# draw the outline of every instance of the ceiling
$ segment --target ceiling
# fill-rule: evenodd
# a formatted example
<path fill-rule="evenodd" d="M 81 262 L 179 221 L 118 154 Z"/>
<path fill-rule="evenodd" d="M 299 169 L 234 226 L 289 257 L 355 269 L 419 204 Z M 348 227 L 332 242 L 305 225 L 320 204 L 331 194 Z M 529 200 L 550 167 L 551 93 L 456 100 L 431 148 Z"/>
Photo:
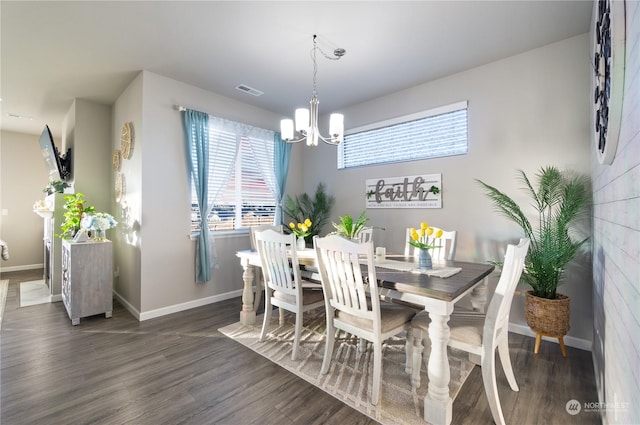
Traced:
<path fill-rule="evenodd" d="M 318 2 L 180 1 L 118 1 L 44 2 L 2 0 L 0 4 L 0 108 L 2 129 L 38 135 L 46 123 L 59 138 L 62 121 L 74 98 L 82 98 L 111 105 L 141 69 L 146 70 L 290 117 L 295 108 L 309 105 L 313 71 L 310 55 L 313 34 L 318 34 L 318 46 L 329 55 L 338 47 L 346 49 L 346 55 L 340 61 L 331 61 L 318 54 L 317 84 L 321 114 L 333 111 L 570 37 L 589 32 L 592 8 L 592 1 L 362 1 Z M 264 92 L 259 98 L 236 90 L 240 83 Z"/>

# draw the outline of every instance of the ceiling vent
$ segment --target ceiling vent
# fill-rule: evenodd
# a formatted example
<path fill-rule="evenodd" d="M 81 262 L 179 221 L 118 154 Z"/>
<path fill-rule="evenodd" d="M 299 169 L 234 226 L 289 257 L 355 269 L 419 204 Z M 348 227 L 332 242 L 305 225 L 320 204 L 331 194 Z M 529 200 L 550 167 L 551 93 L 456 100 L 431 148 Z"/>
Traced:
<path fill-rule="evenodd" d="M 250 94 L 254 96 L 260 96 L 265 93 L 263 93 L 263 92 L 248 86 L 244 84 L 241 84 L 235 87 L 235 88 L 240 91 Z"/>

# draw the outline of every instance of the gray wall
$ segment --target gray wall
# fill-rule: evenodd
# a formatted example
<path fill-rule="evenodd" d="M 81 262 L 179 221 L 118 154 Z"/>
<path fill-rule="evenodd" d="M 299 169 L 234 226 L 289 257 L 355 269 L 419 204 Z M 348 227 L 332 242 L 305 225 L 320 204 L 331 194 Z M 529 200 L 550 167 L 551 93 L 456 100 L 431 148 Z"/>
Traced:
<path fill-rule="evenodd" d="M 10 259 L 6 261 L 0 259 L 0 270 L 5 272 L 43 267 L 43 250 L 44 220 L 33 212 L 33 205 L 38 200 L 44 199 L 43 189 L 48 185 L 48 173 L 39 146 L 39 135 L 34 135 L 3 131 L 0 134 L 0 238 L 9 244 Z M 55 144 L 60 148 L 61 141 L 58 137 Z"/>
<path fill-rule="evenodd" d="M 600 165 L 594 154 L 592 162 L 594 209 L 593 231 L 594 319 L 594 347 L 593 351 L 600 401 L 607 403 L 610 409 L 603 409 L 606 423 L 627 424 L 640 422 L 640 343 L 638 339 L 640 335 L 640 115 L 640 1 L 626 1 L 626 68 L 622 125 L 616 155 L 611 165 Z"/>
<path fill-rule="evenodd" d="M 135 146 L 132 160 L 123 160 L 122 171 L 127 183 L 127 192 L 124 202 L 113 206 L 120 217 L 127 211 L 125 225 L 117 228 L 116 253 L 116 268 L 120 271 L 115 286 L 117 296 L 141 320 L 213 302 L 227 297 L 240 295 L 242 287 L 242 270 L 235 255 L 236 250 L 249 248 L 248 233 L 244 232 L 216 236 L 216 240 L 220 266 L 213 270 L 213 280 L 207 284 L 195 283 L 195 242 L 189 238 L 190 228 L 190 193 L 181 114 L 174 105 L 181 105 L 222 117 L 266 128 L 278 126 L 280 116 L 165 77 L 144 71 L 132 83 L 119 98 L 114 106 L 113 149 L 120 148 L 119 130 L 124 122 L 133 121 L 135 131 Z"/>
<path fill-rule="evenodd" d="M 318 182 L 325 182 L 329 193 L 335 195 L 337 200 L 332 219 L 345 214 L 358 215 L 365 207 L 365 179 L 432 173 L 442 173 L 443 209 L 367 209 L 372 224 L 385 227 L 386 231 L 374 230 L 374 244 L 387 246 L 387 252 L 404 252 L 405 228 L 424 221 L 441 228 L 458 230 L 457 259 L 476 261 L 496 260 L 503 257 L 506 244 L 517 240 L 520 236 L 518 227 L 497 214 L 474 181 L 476 177 L 496 186 L 528 204 L 514 175 L 518 168 L 534 174 L 541 166 L 554 165 L 590 175 L 590 128 L 589 113 L 590 95 L 589 40 L 586 34 L 403 91 L 344 110 L 346 127 L 351 128 L 463 100 L 469 100 L 469 151 L 468 155 L 336 171 L 336 147 L 325 145 L 304 150 L 304 189 L 311 193 Z M 573 264 L 560 291 L 572 297 L 571 332 L 566 340 L 568 344 L 590 350 L 592 335 L 591 271 L 590 256 L 587 251 Z M 524 320 L 523 297 L 516 297 L 511 312 L 512 330 L 524 333 L 530 332 Z"/>

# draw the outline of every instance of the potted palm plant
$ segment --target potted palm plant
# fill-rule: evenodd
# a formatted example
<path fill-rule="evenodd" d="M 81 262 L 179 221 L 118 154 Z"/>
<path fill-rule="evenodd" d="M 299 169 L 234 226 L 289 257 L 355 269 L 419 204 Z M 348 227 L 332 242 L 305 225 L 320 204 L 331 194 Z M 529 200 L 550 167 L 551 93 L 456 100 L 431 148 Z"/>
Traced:
<path fill-rule="evenodd" d="M 537 185 L 535 188 L 523 170 L 518 171 L 519 179 L 523 182 L 537 212 L 536 220 L 532 223 L 515 201 L 506 194 L 480 180 L 476 180 L 484 189 L 486 194 L 492 201 L 497 211 L 519 225 L 525 236 L 530 239 L 531 243 L 525 262 L 525 269 L 521 279 L 532 288 L 526 293 L 525 312 L 527 323 L 536 334 L 536 343 L 535 352 L 538 352 L 541 336 L 558 337 L 564 357 L 566 353 L 564 346 L 563 337 L 569 330 L 569 297 L 556 291 L 561 282 L 568 263 L 573 259 L 588 238 L 575 238 L 570 231 L 576 222 L 586 211 L 589 198 L 587 182 L 584 177 L 564 172 L 553 166 L 548 166 L 540 169 L 536 176 Z"/>
<path fill-rule="evenodd" d="M 291 221 L 299 223 L 305 223 L 308 219 L 311 224 L 307 225 L 308 229 L 304 231 L 304 237 L 306 244 L 311 245 L 313 236 L 319 234 L 324 226 L 328 222 L 331 210 L 335 202 L 335 198 L 327 194 L 324 183 L 319 183 L 313 197 L 305 193 L 295 197 L 295 199 L 288 195 L 285 198 L 284 211 Z"/>

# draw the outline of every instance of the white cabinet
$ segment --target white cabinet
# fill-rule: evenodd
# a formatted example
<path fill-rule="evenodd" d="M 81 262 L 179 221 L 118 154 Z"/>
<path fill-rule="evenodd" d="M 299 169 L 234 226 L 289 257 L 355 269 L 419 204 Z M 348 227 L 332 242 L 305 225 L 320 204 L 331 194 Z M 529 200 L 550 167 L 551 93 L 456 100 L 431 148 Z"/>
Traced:
<path fill-rule="evenodd" d="M 69 317 L 74 325 L 79 325 L 80 318 L 105 313 L 106 318 L 111 318 L 113 301 L 112 296 L 112 245 L 111 241 L 77 243 L 65 239 L 62 243 L 62 298 Z"/>

